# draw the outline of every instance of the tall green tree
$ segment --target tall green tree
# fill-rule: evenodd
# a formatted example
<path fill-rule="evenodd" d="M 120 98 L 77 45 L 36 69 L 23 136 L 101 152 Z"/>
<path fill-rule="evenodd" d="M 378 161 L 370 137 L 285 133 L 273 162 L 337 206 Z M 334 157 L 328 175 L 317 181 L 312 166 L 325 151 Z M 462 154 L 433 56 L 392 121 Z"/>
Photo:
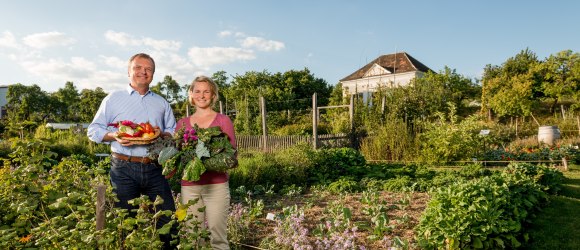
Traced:
<path fill-rule="evenodd" d="M 37 122 L 48 121 L 51 117 L 51 111 L 52 105 L 48 93 L 42 90 L 38 85 L 26 86 L 19 83 L 8 86 L 7 99 L 7 110 L 8 116 L 12 119 L 23 121 L 24 120 L 29 120 Z"/>
<path fill-rule="evenodd" d="M 160 81 L 155 85 L 151 87 L 151 91 L 152 91 L 162 96 L 170 103 L 174 104 L 180 101 L 183 101 L 184 94 L 182 91 L 182 86 L 170 76 L 166 75 L 161 83 Z"/>
<path fill-rule="evenodd" d="M 7 95 L 7 127 L 9 134 L 18 134 L 22 137 L 24 131 L 29 131 L 38 125 L 52 120 L 55 116 L 52 110 L 54 106 L 53 102 L 47 92 L 43 91 L 38 85 L 27 86 L 19 83 L 8 86 Z"/>
<path fill-rule="evenodd" d="M 215 82 L 218 87 L 219 97 L 219 101 L 221 101 L 223 105 L 224 111 L 226 113 L 228 113 L 231 105 L 231 103 L 228 103 L 229 99 L 226 99 L 226 94 L 229 90 L 230 85 L 228 82 L 228 77 L 226 72 L 222 70 L 216 72 L 212 74 L 211 79 Z"/>
<path fill-rule="evenodd" d="M 79 114 L 80 122 L 91 122 L 93 119 L 102 101 L 107 95 L 107 93 L 103 91 L 102 87 L 98 87 L 94 90 L 88 89 L 83 89 L 80 94 L 79 110 Z"/>
<path fill-rule="evenodd" d="M 59 118 L 59 121 L 68 122 L 76 122 L 80 121 L 80 95 L 74 83 L 70 81 L 66 83 L 64 88 L 60 88 L 55 92 L 51 94 L 51 97 L 55 98 L 54 103 L 58 106 L 54 110 Z"/>
<path fill-rule="evenodd" d="M 282 73 L 280 72 L 273 74 L 265 70 L 261 72 L 251 71 L 244 74 L 234 76 L 224 95 L 228 103 L 235 103 L 236 112 L 236 118 L 234 122 L 236 128 L 240 133 L 259 134 L 261 131 L 260 120 L 260 113 L 258 104 L 260 95 L 265 98 L 268 112 L 268 129 L 271 131 L 299 120 L 296 113 L 304 113 L 309 114 L 308 108 L 311 108 L 311 98 L 314 93 L 318 93 L 319 105 L 327 105 L 331 90 L 325 80 L 316 77 L 306 68 L 302 70 L 292 70 Z"/>
<path fill-rule="evenodd" d="M 482 80 L 483 86 L 482 102 L 485 109 L 489 108 L 495 112 L 498 116 L 525 116 L 530 115 L 534 107 L 538 105 L 539 101 L 538 97 L 542 96 L 540 76 L 533 69 L 538 66 L 540 62 L 532 51 L 526 49 L 504 62 L 501 67 L 488 65 L 485 68 Z"/>
<path fill-rule="evenodd" d="M 264 95 L 267 91 L 265 89 L 269 86 L 276 85 L 272 81 L 272 74 L 264 70 L 261 72 L 251 71 L 247 72 L 243 75 L 238 75 L 234 76 L 229 90 L 224 93 L 226 99 L 233 101 L 236 109 L 236 119 L 234 120 L 234 124 L 236 131 L 242 134 L 261 134 L 261 127 L 259 121 L 259 104 L 258 106 L 259 97 Z M 267 97 L 268 102 L 272 100 Z"/>
<path fill-rule="evenodd" d="M 550 55 L 547 59 L 535 68 L 537 74 L 541 75 L 541 88 L 546 99 L 551 99 L 552 103 L 549 110 L 553 113 L 555 108 L 558 104 L 566 99 L 572 99 L 580 90 L 580 76 L 574 70 L 580 68 L 580 53 L 574 53 L 570 50 L 564 50 L 554 55 Z"/>
<path fill-rule="evenodd" d="M 186 107 L 184 104 L 187 100 L 187 86 L 182 86 L 170 76 L 166 75 L 163 80 L 150 88 L 154 92 L 162 96 L 171 104 L 174 114 L 177 118 L 182 117 L 186 115 Z"/>

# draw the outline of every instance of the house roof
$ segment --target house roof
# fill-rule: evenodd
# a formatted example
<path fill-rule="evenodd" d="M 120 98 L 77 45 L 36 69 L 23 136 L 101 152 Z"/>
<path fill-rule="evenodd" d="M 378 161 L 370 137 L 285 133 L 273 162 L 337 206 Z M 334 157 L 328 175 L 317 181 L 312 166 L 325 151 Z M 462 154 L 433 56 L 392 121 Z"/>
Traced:
<path fill-rule="evenodd" d="M 432 71 L 432 70 L 405 52 L 399 52 L 401 53 L 390 54 L 381 56 L 372 61 L 353 73 L 342 79 L 339 81 L 347 81 L 359 79 L 364 78 L 366 73 L 372 68 L 375 64 L 389 71 L 383 75 L 418 71 L 425 72 Z"/>

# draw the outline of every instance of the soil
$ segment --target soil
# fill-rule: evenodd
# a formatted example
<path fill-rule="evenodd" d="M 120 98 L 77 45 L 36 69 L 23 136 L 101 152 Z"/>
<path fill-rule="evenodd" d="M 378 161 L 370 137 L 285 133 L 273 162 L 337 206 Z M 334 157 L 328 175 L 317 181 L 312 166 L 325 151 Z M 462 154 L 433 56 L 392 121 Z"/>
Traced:
<path fill-rule="evenodd" d="M 371 223 L 370 216 L 365 213 L 364 209 L 372 206 L 361 202 L 362 193 L 356 193 L 339 195 L 326 192 L 316 192 L 303 194 L 299 196 L 253 197 L 255 199 L 263 199 L 265 205 L 262 217 L 253 223 L 250 229 L 252 233 L 251 239 L 246 239 L 245 243 L 257 247 L 264 238 L 272 235 L 277 222 L 265 219 L 268 213 L 272 213 L 276 215 L 281 214 L 284 207 L 296 205 L 300 208 L 304 208 L 305 214 L 304 226 L 311 232 L 326 218 L 332 218 L 328 211 L 339 202 L 339 206 L 349 208 L 352 213 L 351 222 L 355 225 L 365 224 L 369 225 Z M 397 237 L 402 240 L 409 242 L 410 249 L 414 249 L 416 245 L 415 235 L 413 229 L 419 222 L 421 214 L 425 210 L 429 197 L 426 193 L 406 193 L 380 192 L 380 202 L 387 208 L 387 212 L 389 223 L 393 228 L 383 239 L 369 239 L 370 231 L 362 229 L 357 230 L 357 235 L 356 246 L 363 246 L 367 249 L 386 249 L 390 246 L 393 246 L 393 240 Z"/>

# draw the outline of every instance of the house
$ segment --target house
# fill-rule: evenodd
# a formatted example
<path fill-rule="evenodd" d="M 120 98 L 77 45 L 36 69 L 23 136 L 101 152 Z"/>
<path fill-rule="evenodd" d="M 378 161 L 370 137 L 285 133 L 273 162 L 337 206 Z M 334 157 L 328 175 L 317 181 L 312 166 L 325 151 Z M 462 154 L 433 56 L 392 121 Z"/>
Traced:
<path fill-rule="evenodd" d="M 401 52 L 393 54 L 382 55 L 351 74 L 338 81 L 342 84 L 343 90 L 343 95 L 359 94 L 365 102 L 379 87 L 386 87 L 390 88 L 408 85 L 412 79 L 420 77 L 432 70 L 405 52 Z"/>
<path fill-rule="evenodd" d="M 7 85 L 0 85 L 0 119 L 5 118 L 6 114 L 7 97 L 8 89 L 9 86 Z"/>

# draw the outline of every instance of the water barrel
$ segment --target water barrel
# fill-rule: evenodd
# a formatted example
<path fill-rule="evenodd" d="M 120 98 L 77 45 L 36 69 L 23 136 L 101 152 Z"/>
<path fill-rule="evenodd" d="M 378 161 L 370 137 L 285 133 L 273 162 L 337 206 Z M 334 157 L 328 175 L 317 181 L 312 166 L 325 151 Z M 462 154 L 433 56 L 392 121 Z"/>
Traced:
<path fill-rule="evenodd" d="M 560 131 L 558 127 L 556 126 L 540 126 L 538 132 L 538 142 L 547 144 L 551 146 L 555 143 L 556 140 L 560 138 Z"/>

